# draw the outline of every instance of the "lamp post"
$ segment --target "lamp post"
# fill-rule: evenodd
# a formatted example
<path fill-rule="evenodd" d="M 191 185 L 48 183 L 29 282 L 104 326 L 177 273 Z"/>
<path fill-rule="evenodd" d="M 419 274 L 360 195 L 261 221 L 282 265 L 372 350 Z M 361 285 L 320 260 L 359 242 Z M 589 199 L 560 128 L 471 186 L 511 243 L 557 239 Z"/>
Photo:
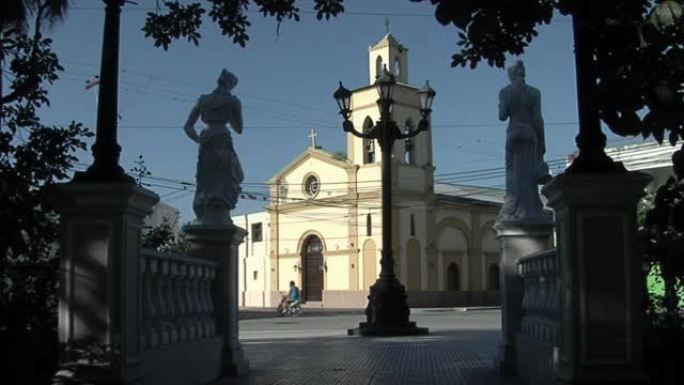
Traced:
<path fill-rule="evenodd" d="M 377 103 L 380 110 L 380 118 L 368 132 L 358 132 L 349 118 L 351 114 L 351 91 L 343 87 L 342 82 L 334 95 L 344 121 L 343 130 L 361 138 L 378 140 L 382 153 L 382 246 L 381 271 L 377 280 L 370 288 L 369 301 L 366 311 L 367 322 L 360 323 L 359 329 L 349 329 L 348 334 L 373 335 L 410 335 L 427 334 L 429 329 L 416 326 L 415 322 L 408 321 L 410 312 L 407 303 L 405 289 L 395 275 L 392 245 L 392 192 L 391 171 L 392 149 L 394 141 L 413 137 L 428 129 L 432 103 L 436 92 L 427 84 L 417 92 L 419 93 L 422 117 L 416 130 L 402 133 L 391 117 L 393 104 L 392 94 L 395 83 L 394 76 L 385 69 L 378 76 L 375 83 L 379 96 Z"/>
<path fill-rule="evenodd" d="M 126 174 L 119 164 L 119 157 L 121 148 L 117 142 L 118 78 L 120 19 L 121 7 L 126 0 L 102 0 L 106 4 L 103 43 L 101 61 L 96 134 L 96 141 L 92 147 L 93 163 L 85 172 L 77 172 L 74 177 L 74 181 L 81 182 L 124 182 L 135 183 L 134 179 Z"/>

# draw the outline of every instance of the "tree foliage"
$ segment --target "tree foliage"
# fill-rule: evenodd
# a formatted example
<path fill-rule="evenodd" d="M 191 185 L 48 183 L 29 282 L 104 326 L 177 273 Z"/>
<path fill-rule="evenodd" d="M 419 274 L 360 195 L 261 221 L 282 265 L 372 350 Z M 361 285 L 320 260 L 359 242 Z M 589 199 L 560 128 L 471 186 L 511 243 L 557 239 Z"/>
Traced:
<path fill-rule="evenodd" d="M 503 67 L 507 54 L 520 55 L 537 35 L 539 26 L 550 23 L 556 12 L 575 18 L 574 29 L 583 28 L 591 37 L 594 69 L 598 86 L 598 102 L 601 119 L 618 135 L 652 135 L 660 143 L 667 139 L 672 145 L 684 137 L 684 21 L 676 20 L 677 12 L 681 16 L 681 1 L 625 0 L 491 0 L 487 1 L 469 0 L 430 0 L 435 7 L 435 19 L 442 24 L 456 27 L 460 51 L 452 55 L 452 66 L 469 66 L 474 69 L 482 60 L 492 66 Z M 411 0 L 419 3 L 427 0 Z"/>
<path fill-rule="evenodd" d="M 168 217 L 164 217 L 161 224 L 145 231 L 142 236 L 141 241 L 141 247 L 154 250 L 161 252 L 183 252 L 185 249 L 183 234 L 176 234 Z"/>
<path fill-rule="evenodd" d="M 646 213 L 640 233 L 645 247 L 646 262 L 650 265 L 657 265 L 665 285 L 665 296 L 663 304 L 670 314 L 678 314 L 677 308 L 679 303 L 678 293 L 684 286 L 684 179 L 671 177 L 666 183 L 657 190 L 652 206 Z"/>
<path fill-rule="evenodd" d="M 151 12 L 147 14 L 146 22 L 142 29 L 146 37 L 151 38 L 157 47 L 161 46 L 166 50 L 174 39 L 185 38 L 197 46 L 201 37 L 199 32 L 205 12 L 219 28 L 222 33 L 232 39 L 235 44 L 245 47 L 249 39 L 248 29 L 251 25 L 246 13 L 252 3 L 264 17 L 273 17 L 279 24 L 286 20 L 300 21 L 300 10 L 295 0 L 206 0 L 209 4 L 208 11 L 200 1 L 184 5 L 177 1 L 164 1 L 165 12 Z M 314 8 L 317 19 L 328 19 L 335 16 L 344 11 L 343 0 L 314 0 Z"/>
<path fill-rule="evenodd" d="M 13 347 L 10 360 L 3 360 L 9 369 L 3 371 L 8 378 L 13 378 L 12 373 L 20 375 L 29 383 L 40 381 L 39 376 L 50 372 L 49 366 L 54 364 L 53 348 L 56 342 L 56 290 L 58 217 L 46 193 L 46 187 L 57 181 L 67 178 L 75 158 L 74 151 L 86 148 L 82 139 L 90 134 L 80 123 L 72 122 L 67 128 L 43 124 L 37 114 L 38 108 L 50 105 L 46 86 L 57 80 L 61 67 L 57 57 L 51 49 L 52 40 L 44 37 L 41 31 L 41 21 L 51 19 L 51 10 L 57 2 L 50 0 L 39 1 L 22 1 L 24 15 L 35 15 L 34 31 L 29 34 L 23 22 L 9 22 L 3 15 L 0 46 L 4 76 L 11 82 L 1 90 L 8 92 L 0 96 L 0 115 L 2 122 L 0 129 L 0 347 Z M 33 368 L 24 367 L 34 362 Z"/>

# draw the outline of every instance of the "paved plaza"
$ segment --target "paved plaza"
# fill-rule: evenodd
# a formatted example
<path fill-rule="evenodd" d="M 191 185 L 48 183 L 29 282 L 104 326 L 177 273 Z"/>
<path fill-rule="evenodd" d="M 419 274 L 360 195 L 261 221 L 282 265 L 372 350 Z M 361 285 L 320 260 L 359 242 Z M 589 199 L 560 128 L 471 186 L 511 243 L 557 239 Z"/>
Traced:
<path fill-rule="evenodd" d="M 217 385 L 241 385 L 348 384 L 385 384 L 389 385 L 412 384 L 479 384 L 516 384 L 515 380 L 499 377 L 491 366 L 500 332 L 500 310 L 413 309 L 411 317 L 419 326 L 431 328 L 428 336 L 406 337 L 346 337 L 346 328 L 357 326 L 364 318 L 362 311 L 335 311 L 320 309 L 306 309 L 300 317 L 275 318 L 275 312 L 257 311 L 245 311 L 241 313 L 240 336 L 246 356 L 250 361 L 250 374 L 243 378 L 222 380 Z"/>

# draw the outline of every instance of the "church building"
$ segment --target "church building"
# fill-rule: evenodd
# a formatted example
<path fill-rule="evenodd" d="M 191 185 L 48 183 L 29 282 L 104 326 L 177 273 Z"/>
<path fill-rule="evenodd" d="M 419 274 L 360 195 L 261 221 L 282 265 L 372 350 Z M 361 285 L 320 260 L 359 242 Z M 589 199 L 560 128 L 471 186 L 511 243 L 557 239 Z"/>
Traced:
<path fill-rule="evenodd" d="M 269 179 L 271 202 L 266 212 L 234 216 L 234 223 L 250 231 L 239 251 L 239 286 L 241 306 L 276 306 L 292 280 L 298 285 L 306 302 L 329 308 L 366 307 L 369 288 L 379 275 L 382 242 L 381 187 L 381 149 L 376 141 L 359 138 L 347 132 L 347 155 L 333 154 L 313 145 Z M 499 245 L 492 228 L 503 199 L 504 191 L 492 188 L 447 184 L 435 184 L 431 129 L 409 140 L 394 142 L 392 165 L 392 223 L 395 272 L 406 288 L 409 306 L 418 307 L 498 305 Z M 374 84 L 377 74 L 385 67 L 392 71 L 397 82 L 394 89 L 392 118 L 405 130 L 413 130 L 421 119 L 418 88 L 409 83 L 408 49 L 389 33 L 369 49 L 369 84 L 352 91 L 352 121 L 359 131 L 369 130 L 380 117 Z"/>

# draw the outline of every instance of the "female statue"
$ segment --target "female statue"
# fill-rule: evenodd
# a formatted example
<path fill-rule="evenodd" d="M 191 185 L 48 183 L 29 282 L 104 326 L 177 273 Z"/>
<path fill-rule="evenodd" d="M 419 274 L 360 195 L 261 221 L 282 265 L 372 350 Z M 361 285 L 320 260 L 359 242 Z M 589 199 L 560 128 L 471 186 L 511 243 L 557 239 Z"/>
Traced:
<path fill-rule="evenodd" d="M 210 93 L 201 95 L 189 115 L 184 130 L 188 137 L 199 144 L 198 158 L 196 176 L 196 189 L 193 206 L 198 222 L 202 224 L 224 224 L 230 222 L 229 211 L 234 208 L 241 190 L 240 185 L 244 178 L 243 171 L 233 145 L 232 139 L 226 124 L 228 123 L 238 133 L 242 132 L 243 126 L 241 104 L 240 100 L 230 93 L 238 81 L 237 77 L 230 72 L 224 69 L 218 79 L 218 87 Z M 207 127 L 198 135 L 193 127 L 200 117 Z"/>
<path fill-rule="evenodd" d="M 539 196 L 537 185 L 546 182 L 550 177 L 548 167 L 542 158 L 545 152 L 544 135 L 544 125 L 541 113 L 541 96 L 539 90 L 525 83 L 525 69 L 522 61 L 517 60 L 508 69 L 508 75 L 511 83 L 500 91 L 499 98 L 499 117 L 501 121 L 509 120 L 506 143 L 506 193 L 504 204 L 499 213 L 499 220 L 534 220 L 546 216 L 542 214 L 542 203 Z"/>

